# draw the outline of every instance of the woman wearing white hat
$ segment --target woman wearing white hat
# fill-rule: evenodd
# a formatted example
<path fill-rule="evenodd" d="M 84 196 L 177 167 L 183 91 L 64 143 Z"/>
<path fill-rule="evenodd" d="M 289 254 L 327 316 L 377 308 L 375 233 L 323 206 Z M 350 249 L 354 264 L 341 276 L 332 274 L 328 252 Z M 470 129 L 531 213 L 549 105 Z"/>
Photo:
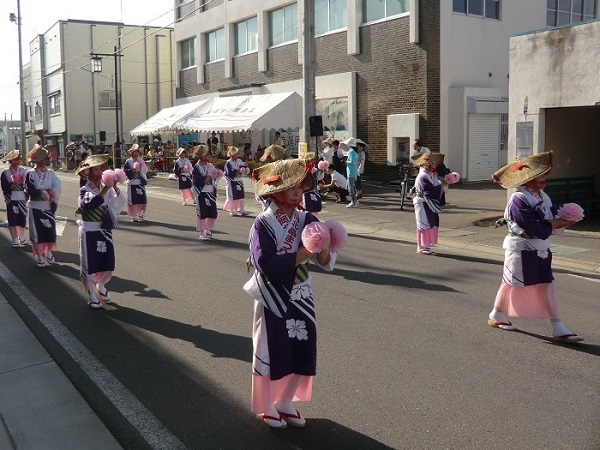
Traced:
<path fill-rule="evenodd" d="M 127 178 L 127 191 L 128 213 L 133 222 L 140 222 L 144 220 L 144 216 L 147 208 L 147 199 L 146 190 L 148 169 L 145 162 L 141 156 L 141 151 L 138 144 L 134 144 L 129 151 L 130 157 L 125 162 L 123 168 Z"/>
<path fill-rule="evenodd" d="M 47 167 L 49 160 L 49 153 L 45 148 L 36 145 L 28 154 L 28 160 L 34 164 L 34 169 L 27 173 L 25 184 L 25 191 L 29 198 L 28 204 L 29 210 L 29 235 L 32 246 L 33 255 L 37 258 L 37 267 L 45 267 L 44 257 L 49 264 L 56 263 L 53 253 L 57 248 L 57 239 L 55 213 L 57 209 L 61 193 L 61 182 L 55 172 Z"/>
<path fill-rule="evenodd" d="M 1 179 L 1 183 L 2 189 L 6 203 L 8 227 L 11 235 L 13 249 L 25 244 L 24 233 L 27 217 L 27 201 L 24 189 L 25 178 L 28 170 L 20 165 L 21 161 L 21 156 L 19 150 L 12 150 L 4 157 L 2 161 L 9 162 L 10 166 L 2 172 Z"/>

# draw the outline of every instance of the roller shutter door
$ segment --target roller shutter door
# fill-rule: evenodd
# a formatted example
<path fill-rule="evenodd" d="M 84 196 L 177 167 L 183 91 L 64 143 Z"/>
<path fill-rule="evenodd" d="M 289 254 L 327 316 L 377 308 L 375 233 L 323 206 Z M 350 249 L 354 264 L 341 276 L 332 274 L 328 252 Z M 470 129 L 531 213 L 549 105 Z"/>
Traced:
<path fill-rule="evenodd" d="M 468 166 L 467 181 L 476 181 L 491 180 L 491 174 L 498 169 L 499 159 L 500 137 L 500 114 L 482 113 L 472 113 L 468 115 Z"/>

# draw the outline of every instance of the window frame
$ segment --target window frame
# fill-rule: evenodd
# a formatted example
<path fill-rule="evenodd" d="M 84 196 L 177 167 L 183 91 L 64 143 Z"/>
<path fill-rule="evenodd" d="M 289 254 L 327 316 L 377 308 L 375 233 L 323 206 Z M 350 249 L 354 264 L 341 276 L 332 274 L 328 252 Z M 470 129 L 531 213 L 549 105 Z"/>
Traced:
<path fill-rule="evenodd" d="M 270 11 L 268 13 L 269 39 L 269 48 L 290 44 L 299 40 L 299 29 L 298 16 L 297 3 L 292 3 Z M 283 40 L 280 42 L 274 42 L 273 29 L 273 13 L 282 12 L 283 24 Z M 286 30 L 287 28 L 295 29 L 295 35 L 290 39 L 286 39 Z M 290 28 L 286 24 L 286 17 L 292 17 L 294 22 Z M 288 8 L 292 8 L 296 10 L 292 14 L 288 13 Z"/>
<path fill-rule="evenodd" d="M 366 19 L 368 15 L 367 10 L 368 5 L 374 5 L 371 2 L 363 1 L 362 7 L 363 19 L 363 25 L 375 23 L 390 20 L 410 14 L 410 1 L 406 0 L 407 6 L 407 10 L 403 12 L 392 14 L 388 14 L 388 2 L 393 0 L 384 0 L 384 16 L 368 20 Z"/>
<path fill-rule="evenodd" d="M 98 92 L 98 105 L 99 109 L 115 109 L 116 105 L 116 90 L 102 90 Z M 120 110 L 122 107 L 122 103 L 120 100 L 118 104 Z M 119 94 L 119 99 L 121 99 L 121 94 Z M 105 102 L 107 98 L 108 102 Z"/>
<path fill-rule="evenodd" d="M 234 24 L 234 37 L 235 41 L 234 50 L 234 56 L 239 56 L 259 51 L 258 50 L 258 23 L 257 16 L 254 16 L 238 22 Z M 245 47 L 244 51 L 240 51 L 239 46 L 239 39 L 240 25 L 245 24 Z M 249 32 L 249 27 L 248 25 L 252 22 L 254 22 L 254 48 L 250 48 L 250 44 L 252 41 L 252 37 Z"/>
<path fill-rule="evenodd" d="M 56 93 L 48 95 L 48 110 L 49 116 L 57 116 L 61 114 L 61 110 L 60 93 Z"/>
<path fill-rule="evenodd" d="M 452 13 L 458 14 L 491 20 L 501 20 L 502 8 L 501 0 L 453 0 L 452 5 Z M 481 14 L 473 11 L 470 6 L 476 1 L 481 4 Z M 494 11 L 494 14 L 490 13 L 490 9 Z"/>
<path fill-rule="evenodd" d="M 344 0 L 315 0 L 314 16 L 315 30 L 315 36 L 320 36 L 341 31 L 347 29 L 348 25 L 347 21 L 348 17 L 347 8 L 347 2 Z M 344 25 L 340 27 L 336 28 L 332 28 L 331 3 L 332 1 L 337 2 L 344 6 L 342 14 L 343 18 Z M 317 17 L 319 11 L 317 7 L 317 2 L 326 2 L 327 24 L 327 30 L 322 32 L 317 31 L 316 27 L 318 22 Z"/>
<path fill-rule="evenodd" d="M 195 0 L 179 0 L 176 8 L 177 20 L 180 20 L 185 17 L 196 9 L 195 6 Z"/>
<path fill-rule="evenodd" d="M 180 60 L 181 66 L 181 70 L 183 70 L 197 66 L 196 55 L 196 36 L 189 38 L 179 42 Z M 187 49 L 187 52 L 184 52 L 184 45 L 189 44 L 187 43 L 191 43 L 191 54 L 190 52 L 190 48 Z M 187 53 L 187 58 L 183 58 L 185 53 Z M 184 62 L 189 63 L 186 65 L 184 65 Z"/>
<path fill-rule="evenodd" d="M 573 11 L 574 4 L 573 0 L 569 0 L 569 10 L 567 11 L 561 8 L 559 0 L 553 0 L 553 7 L 550 7 L 548 0 L 546 3 L 546 26 L 562 26 L 571 24 L 582 23 L 597 19 L 598 17 L 598 9 L 597 0 L 581 0 L 581 11 Z M 560 20 L 560 16 L 564 17 L 568 14 L 568 21 Z M 588 10 L 589 4 L 593 8 L 590 14 Z M 579 16 L 579 19 L 573 20 L 573 16 Z"/>
<path fill-rule="evenodd" d="M 206 64 L 221 61 L 225 59 L 225 29 L 226 28 L 222 27 L 205 33 L 206 53 Z M 213 55 L 213 49 L 211 48 L 214 43 L 214 58 Z M 219 47 L 219 42 L 222 44 Z"/>

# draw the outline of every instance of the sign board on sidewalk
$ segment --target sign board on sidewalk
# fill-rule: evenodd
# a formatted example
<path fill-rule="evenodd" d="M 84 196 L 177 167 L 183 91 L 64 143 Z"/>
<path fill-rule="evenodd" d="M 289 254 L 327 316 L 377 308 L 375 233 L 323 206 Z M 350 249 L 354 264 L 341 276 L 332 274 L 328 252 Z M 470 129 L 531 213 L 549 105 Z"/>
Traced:
<path fill-rule="evenodd" d="M 518 158 L 533 155 L 533 121 L 527 121 L 525 122 L 516 122 L 516 155 Z"/>

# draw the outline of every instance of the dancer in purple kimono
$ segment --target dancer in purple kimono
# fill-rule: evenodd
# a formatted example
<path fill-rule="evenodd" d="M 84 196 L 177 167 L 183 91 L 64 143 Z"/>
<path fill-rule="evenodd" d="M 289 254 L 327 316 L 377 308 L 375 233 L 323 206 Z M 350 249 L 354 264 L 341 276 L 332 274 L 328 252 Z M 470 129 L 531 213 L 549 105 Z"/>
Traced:
<path fill-rule="evenodd" d="M 193 203 L 193 198 L 191 189 L 192 187 L 192 173 L 193 167 L 190 161 L 187 157 L 187 150 L 182 147 L 177 150 L 176 156 L 178 157 L 174 165 L 173 171 L 178 180 L 179 188 L 181 193 L 182 203 L 183 207 L 187 204 L 187 200 L 191 200 Z"/>
<path fill-rule="evenodd" d="M 194 147 L 194 156 L 199 159 L 192 171 L 193 190 L 196 197 L 196 211 L 197 215 L 196 230 L 200 232 L 199 239 L 204 240 L 212 239 L 212 231 L 218 216 L 216 200 L 216 193 L 217 171 L 213 164 L 209 162 L 209 151 L 208 146 L 202 144 Z"/>
<path fill-rule="evenodd" d="M 493 178 L 504 187 L 518 189 L 510 197 L 503 218 L 499 222 L 507 225 L 508 233 L 504 240 L 503 246 L 505 254 L 502 282 L 495 299 L 494 307 L 489 315 L 488 322 L 490 326 L 509 331 L 516 330 L 515 326 L 509 321 L 508 317 L 520 317 L 546 319 L 550 320 L 554 339 L 569 343 L 581 341 L 582 337 L 572 332 L 561 322 L 551 266 L 552 258 L 550 236 L 554 234 L 561 235 L 564 228 L 577 222 L 561 218 L 556 215 L 549 197 L 542 190 L 546 183 L 545 176 L 552 169 L 552 152 L 544 152 L 520 159 L 505 166 L 494 173 Z"/>
<path fill-rule="evenodd" d="M 302 205 L 305 210 L 316 216 L 322 209 L 322 202 L 320 193 L 318 187 L 318 183 L 324 179 L 324 171 L 319 169 L 317 166 L 318 162 L 318 158 L 316 152 L 309 152 L 302 158 L 310 170 L 313 180 L 313 188 L 303 194 L 303 201 Z"/>
<path fill-rule="evenodd" d="M 227 155 L 230 159 L 226 162 L 224 172 L 226 183 L 226 201 L 222 209 L 229 211 L 231 216 L 236 216 L 240 214 L 244 216 L 249 215 L 249 212 L 244 209 L 244 201 L 245 195 L 243 179 L 241 177 L 242 172 L 248 169 L 244 162 L 239 157 L 240 151 L 237 147 L 229 146 Z"/>
<path fill-rule="evenodd" d="M 102 180 L 102 172 L 107 169 L 109 155 L 90 155 L 82 162 L 75 173 L 86 178 L 88 182 L 80 189 L 78 202 L 81 212 L 81 219 L 77 221 L 79 228 L 80 275 L 82 283 L 88 294 L 88 305 L 94 309 L 103 309 L 103 302 L 110 302 L 110 293 L 106 287 L 115 268 L 115 252 L 112 231 L 116 226 L 118 217 L 127 200 L 116 184 L 106 185 Z"/>
<path fill-rule="evenodd" d="M 25 244 L 24 233 L 26 225 L 27 215 L 27 199 L 24 190 L 24 183 L 28 170 L 20 165 L 21 161 L 21 156 L 19 150 L 11 150 L 1 161 L 9 162 L 10 166 L 1 173 L 1 185 L 6 205 L 8 226 L 12 240 L 12 244 L 13 248 L 17 248 Z"/>
<path fill-rule="evenodd" d="M 61 194 L 61 182 L 55 172 L 47 167 L 49 160 L 49 153 L 45 148 L 36 145 L 28 155 L 28 160 L 34 164 L 34 169 L 27 172 L 25 183 L 25 191 L 29 198 L 28 202 L 29 214 L 29 237 L 32 244 L 32 251 L 37 260 L 37 267 L 43 268 L 45 264 L 44 258 L 50 264 L 56 263 L 54 253 L 57 248 L 57 238 L 55 214 Z"/>
<path fill-rule="evenodd" d="M 297 209 L 304 192 L 313 188 L 313 179 L 302 160 L 292 159 L 268 164 L 257 170 L 257 194 L 270 197 L 273 201 L 266 210 L 257 216 L 250 232 L 250 264 L 255 268 L 252 277 L 243 287 L 254 300 L 252 400 L 251 409 L 271 428 L 283 428 L 287 426 L 303 427 L 307 423 L 291 402 L 311 400 L 313 378 L 316 372 L 316 326 L 315 309 L 311 286 L 311 277 L 307 264 L 310 260 L 327 270 L 332 270 L 337 255 L 327 249 L 317 254 L 312 253 L 302 246 L 301 233 L 305 226 L 318 219 L 313 215 Z"/>
<path fill-rule="evenodd" d="M 140 222 L 144 220 L 147 207 L 147 199 L 146 190 L 148 169 L 141 155 L 141 152 L 138 144 L 134 144 L 129 150 L 130 156 L 125 162 L 123 168 L 127 178 L 127 194 L 128 214 L 133 222 Z"/>
<path fill-rule="evenodd" d="M 420 169 L 415 181 L 415 188 L 416 194 L 413 198 L 413 202 L 416 220 L 417 234 L 417 253 L 428 255 L 432 254 L 431 247 L 437 245 L 439 236 L 439 215 L 445 202 L 445 193 L 447 190 L 447 184 L 437 178 L 437 165 L 443 162 L 444 158 L 444 154 L 438 153 L 423 153 L 413 160 L 413 164 Z"/>

